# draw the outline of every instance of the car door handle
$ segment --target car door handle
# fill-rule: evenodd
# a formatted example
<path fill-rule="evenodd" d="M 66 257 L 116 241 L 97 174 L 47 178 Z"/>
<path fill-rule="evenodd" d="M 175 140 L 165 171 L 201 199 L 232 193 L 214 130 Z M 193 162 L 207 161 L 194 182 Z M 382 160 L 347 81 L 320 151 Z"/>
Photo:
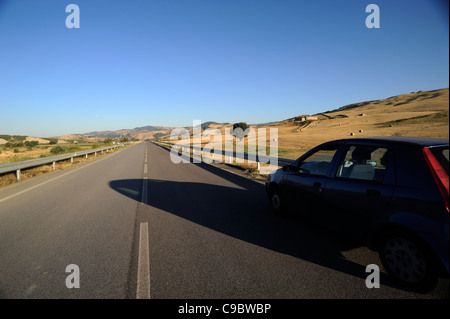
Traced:
<path fill-rule="evenodd" d="M 370 189 L 366 189 L 368 190 L 366 191 L 368 196 L 375 197 L 379 197 L 381 193 L 379 190 Z"/>

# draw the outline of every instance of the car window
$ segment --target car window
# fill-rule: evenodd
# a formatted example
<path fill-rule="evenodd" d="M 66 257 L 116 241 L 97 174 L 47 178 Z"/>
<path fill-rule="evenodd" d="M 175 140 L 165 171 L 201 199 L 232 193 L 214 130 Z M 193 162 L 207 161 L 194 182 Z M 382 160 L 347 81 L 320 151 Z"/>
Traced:
<path fill-rule="evenodd" d="M 347 149 L 345 156 L 338 166 L 336 177 L 359 180 L 382 182 L 388 165 L 389 153 L 387 148 L 365 145 L 350 145 Z"/>
<path fill-rule="evenodd" d="M 340 145 L 331 145 L 333 146 L 328 146 L 315 152 L 299 163 L 298 170 L 299 173 L 308 175 L 327 176 L 328 170 L 335 154 L 339 146 Z"/>

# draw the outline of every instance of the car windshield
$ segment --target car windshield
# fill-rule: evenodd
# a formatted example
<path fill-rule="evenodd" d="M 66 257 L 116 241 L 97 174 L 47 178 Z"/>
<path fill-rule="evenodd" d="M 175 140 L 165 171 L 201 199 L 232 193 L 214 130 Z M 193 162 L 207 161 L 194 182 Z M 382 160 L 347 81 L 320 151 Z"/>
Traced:
<path fill-rule="evenodd" d="M 438 147 L 430 148 L 431 151 L 436 158 L 443 167 L 448 175 L 449 173 L 449 147 L 447 146 L 443 147 Z"/>

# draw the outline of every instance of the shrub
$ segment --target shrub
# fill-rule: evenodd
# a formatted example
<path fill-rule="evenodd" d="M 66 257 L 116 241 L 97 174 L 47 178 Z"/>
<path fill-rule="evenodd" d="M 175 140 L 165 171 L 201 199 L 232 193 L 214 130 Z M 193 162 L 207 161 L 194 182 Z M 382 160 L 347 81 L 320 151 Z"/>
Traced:
<path fill-rule="evenodd" d="M 58 146 L 53 147 L 50 152 L 55 155 L 67 153 L 69 152 L 69 147 L 65 146 L 58 145 Z"/>
<path fill-rule="evenodd" d="M 81 150 L 82 149 L 78 146 L 72 145 L 68 147 L 68 152 L 76 152 Z"/>
<path fill-rule="evenodd" d="M 162 133 L 155 133 L 153 136 L 153 138 L 159 138 L 164 136 L 168 134 Z"/>

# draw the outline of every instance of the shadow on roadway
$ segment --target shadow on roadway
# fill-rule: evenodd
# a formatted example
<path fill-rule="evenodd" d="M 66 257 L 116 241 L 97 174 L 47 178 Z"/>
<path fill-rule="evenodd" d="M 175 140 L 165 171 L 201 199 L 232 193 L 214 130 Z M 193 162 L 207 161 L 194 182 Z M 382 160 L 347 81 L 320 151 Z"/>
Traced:
<path fill-rule="evenodd" d="M 211 184 L 190 182 L 182 182 L 148 179 L 148 205 L 227 235 L 271 250 L 305 260 L 365 280 L 369 274 L 365 272 L 366 266 L 351 261 L 345 258 L 341 252 L 361 246 L 348 239 L 295 216 L 283 217 L 278 217 L 272 214 L 264 186 L 248 179 L 225 171 L 210 165 L 202 163 L 184 165 L 197 165 L 237 185 L 237 187 L 229 187 Z M 140 202 L 143 182 L 141 178 L 110 181 L 110 187 L 121 194 Z M 379 281 L 384 285 L 401 288 L 381 271 Z"/>

